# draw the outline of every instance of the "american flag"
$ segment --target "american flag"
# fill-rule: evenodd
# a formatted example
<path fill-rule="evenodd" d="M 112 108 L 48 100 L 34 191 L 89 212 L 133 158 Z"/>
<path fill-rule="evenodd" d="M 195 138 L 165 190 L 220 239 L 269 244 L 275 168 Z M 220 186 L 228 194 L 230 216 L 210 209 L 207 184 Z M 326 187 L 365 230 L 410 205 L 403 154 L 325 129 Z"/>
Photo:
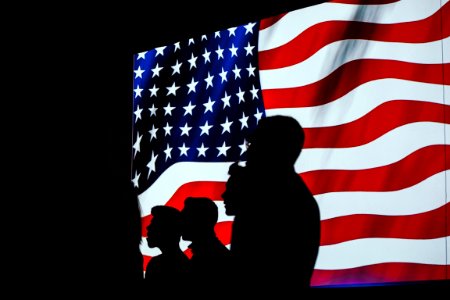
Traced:
<path fill-rule="evenodd" d="M 310 188 L 319 204 L 322 222 L 321 244 L 312 281 L 313 286 L 384 283 L 423 280 L 443 280 L 449 278 L 449 222 L 447 190 L 450 185 L 447 169 L 450 111 L 448 104 L 450 97 L 450 5 L 448 0 L 338 0 L 311 6 L 257 21 L 187 39 L 139 53 L 134 56 L 133 93 L 133 149 L 132 180 L 138 192 L 142 215 L 142 235 L 145 239 L 152 206 L 163 204 L 181 208 L 186 196 L 203 196 L 212 198 L 219 206 L 219 220 L 216 231 L 221 241 L 229 246 L 233 219 L 225 214 L 221 196 L 224 190 L 229 165 L 236 160 L 245 161 L 246 136 L 263 117 L 274 115 L 294 116 L 305 129 L 306 137 L 304 149 L 296 163 L 296 170 Z M 145 264 L 160 250 L 149 249 L 144 239 L 141 249 Z M 187 251 L 187 244 L 181 240 L 181 246 Z"/>

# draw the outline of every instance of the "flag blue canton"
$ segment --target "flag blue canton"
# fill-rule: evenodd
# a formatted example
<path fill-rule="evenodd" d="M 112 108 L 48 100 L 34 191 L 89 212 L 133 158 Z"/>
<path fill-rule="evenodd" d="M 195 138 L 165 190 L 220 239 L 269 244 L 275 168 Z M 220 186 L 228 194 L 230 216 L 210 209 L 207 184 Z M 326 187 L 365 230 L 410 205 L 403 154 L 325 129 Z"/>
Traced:
<path fill-rule="evenodd" d="M 170 45 L 139 53 L 134 56 L 133 105 L 133 164 L 132 169 L 134 186 L 141 192 L 148 188 L 165 170 L 175 163 L 183 161 L 202 162 L 228 162 L 245 159 L 246 143 L 245 137 L 255 128 L 259 120 L 265 116 L 258 71 L 258 29 L 259 23 L 255 22 L 242 26 L 230 28 L 207 35 L 203 35 Z"/>

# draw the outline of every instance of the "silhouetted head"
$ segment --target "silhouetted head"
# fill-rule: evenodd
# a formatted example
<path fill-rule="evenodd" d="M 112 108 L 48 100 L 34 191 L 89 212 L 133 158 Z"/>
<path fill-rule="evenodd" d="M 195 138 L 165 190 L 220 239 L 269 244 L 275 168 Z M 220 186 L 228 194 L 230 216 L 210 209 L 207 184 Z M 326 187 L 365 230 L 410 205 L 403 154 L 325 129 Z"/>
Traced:
<path fill-rule="evenodd" d="M 182 236 L 184 240 L 191 241 L 203 238 L 207 235 L 213 234 L 215 226 L 218 220 L 218 208 L 214 201 L 205 197 L 189 197 L 185 199 L 184 206 L 182 210 L 183 229 Z"/>
<path fill-rule="evenodd" d="M 272 167 L 279 168 L 292 167 L 300 154 L 303 146 L 305 137 L 303 129 L 296 119 L 286 116 L 277 115 L 261 119 L 253 133 L 249 135 L 248 140 L 249 146 L 247 150 L 247 166 Z"/>
<path fill-rule="evenodd" d="M 230 175 L 226 183 L 226 187 L 225 191 L 221 195 L 223 200 L 225 209 L 225 213 L 230 216 L 236 215 L 238 213 L 239 207 L 245 199 L 242 194 L 243 189 L 245 184 L 245 167 L 240 166 L 237 161 L 229 166 L 228 174 Z"/>
<path fill-rule="evenodd" d="M 152 217 L 150 223 L 147 227 L 147 243 L 150 248 L 159 247 L 163 247 L 166 245 L 172 245 L 175 243 L 179 243 L 181 236 L 181 225 L 182 227 L 181 218 L 181 212 L 177 209 L 173 207 L 159 205 L 153 207 L 151 211 Z"/>

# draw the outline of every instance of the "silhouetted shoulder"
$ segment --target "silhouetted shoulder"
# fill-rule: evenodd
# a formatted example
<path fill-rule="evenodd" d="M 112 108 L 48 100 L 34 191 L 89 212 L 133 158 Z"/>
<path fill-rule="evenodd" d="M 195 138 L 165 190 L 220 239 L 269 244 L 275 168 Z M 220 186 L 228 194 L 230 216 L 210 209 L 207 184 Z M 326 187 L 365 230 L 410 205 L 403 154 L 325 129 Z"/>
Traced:
<path fill-rule="evenodd" d="M 320 211 L 313 195 L 294 167 L 295 163 L 302 151 L 305 135 L 302 127 L 294 118 L 286 116 L 272 116 L 260 120 L 258 125 L 248 138 L 247 158 L 245 167 L 240 167 L 236 163 L 231 165 L 228 172 L 230 176 L 226 184 L 226 189 L 222 194 L 227 214 L 234 215 L 230 248 L 235 262 L 233 279 L 238 290 L 260 296 L 277 293 L 292 297 L 299 296 L 299 289 L 309 288 L 318 252 L 320 240 Z M 253 278 L 251 282 L 246 279 Z"/>

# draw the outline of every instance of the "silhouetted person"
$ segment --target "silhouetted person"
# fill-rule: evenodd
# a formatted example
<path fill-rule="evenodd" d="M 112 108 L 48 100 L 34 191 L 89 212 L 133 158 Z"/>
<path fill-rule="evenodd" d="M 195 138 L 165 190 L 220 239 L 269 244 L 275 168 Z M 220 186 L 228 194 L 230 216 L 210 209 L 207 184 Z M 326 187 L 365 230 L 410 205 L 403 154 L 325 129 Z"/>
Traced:
<path fill-rule="evenodd" d="M 234 279 L 240 290 L 258 295 L 275 292 L 287 295 L 298 295 L 300 289 L 309 287 L 320 244 L 320 215 L 319 208 L 312 194 L 294 168 L 294 164 L 301 152 L 304 142 L 304 130 L 294 118 L 282 116 L 272 116 L 260 120 L 256 129 L 248 138 L 247 160 L 244 168 L 234 163 L 229 170 L 230 176 L 223 194 L 227 214 L 235 216 L 232 234 L 231 251 L 236 262 Z M 254 281 L 245 280 L 252 277 Z"/>
<path fill-rule="evenodd" d="M 208 198 L 200 197 L 189 197 L 185 199 L 184 206 L 182 210 L 183 228 L 182 239 L 191 242 L 189 246 L 192 252 L 192 256 L 190 260 L 190 270 L 191 274 L 190 281 L 191 286 L 190 292 L 193 297 L 208 298 L 212 299 L 226 297 L 230 292 L 230 286 L 226 283 L 230 278 L 229 271 L 231 267 L 231 255 L 229 250 L 217 237 L 215 231 L 215 226 L 218 220 L 218 208 L 214 201 Z"/>
<path fill-rule="evenodd" d="M 180 248 L 181 230 L 181 214 L 179 210 L 172 207 L 160 205 L 153 207 L 151 211 L 152 219 L 150 223 L 147 227 L 147 243 L 150 248 L 158 247 L 162 253 L 153 257 L 146 266 L 144 285 L 144 299 L 172 299 L 185 296 L 186 282 L 186 278 L 188 278 L 189 259 Z"/>

